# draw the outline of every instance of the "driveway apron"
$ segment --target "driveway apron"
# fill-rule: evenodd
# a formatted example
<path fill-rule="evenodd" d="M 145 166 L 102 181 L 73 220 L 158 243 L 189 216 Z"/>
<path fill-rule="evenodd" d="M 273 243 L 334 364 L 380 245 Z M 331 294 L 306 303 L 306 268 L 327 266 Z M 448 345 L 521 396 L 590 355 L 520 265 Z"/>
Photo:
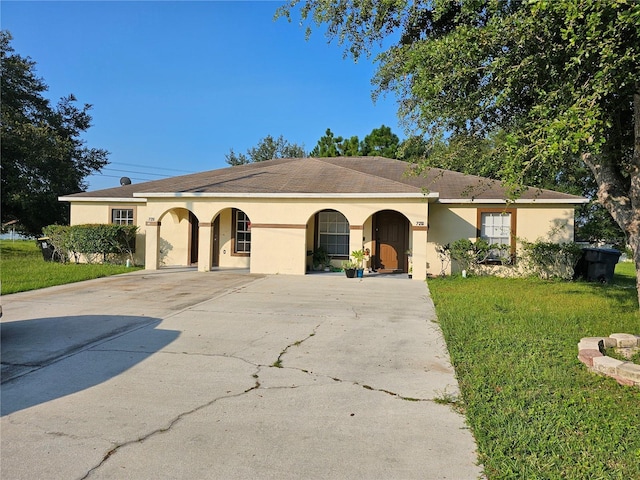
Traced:
<path fill-rule="evenodd" d="M 461 415 L 439 400 L 457 397 L 458 388 L 426 284 L 382 275 L 349 280 L 342 275 L 262 276 L 228 272 L 160 271 L 155 274 L 144 272 L 3 297 L 2 342 L 3 367 L 0 477 L 8 479 L 180 479 L 474 479 L 480 477 L 474 440 Z"/>

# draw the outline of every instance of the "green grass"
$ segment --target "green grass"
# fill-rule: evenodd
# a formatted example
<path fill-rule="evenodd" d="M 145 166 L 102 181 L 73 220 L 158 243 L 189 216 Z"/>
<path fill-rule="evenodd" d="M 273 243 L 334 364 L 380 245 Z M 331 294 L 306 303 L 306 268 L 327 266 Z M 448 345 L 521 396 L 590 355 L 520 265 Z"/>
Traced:
<path fill-rule="evenodd" d="M 490 277 L 433 279 L 428 282 L 460 386 L 466 416 L 478 444 L 479 458 L 489 479 L 621 479 L 640 478 L 640 389 L 620 386 L 613 379 L 591 373 L 577 358 L 577 344 L 583 336 L 605 336 L 617 332 L 640 334 L 640 322 L 633 264 L 619 264 L 613 282 L 609 285 L 581 282 L 542 281 L 535 279 L 503 279 Z"/>
<path fill-rule="evenodd" d="M 87 280 L 133 271 L 138 267 L 128 267 L 121 265 L 79 264 L 70 263 L 66 264 L 44 261 L 40 250 L 35 241 L 20 241 L 0 240 L 0 279 L 2 283 L 1 294 L 8 294 Z"/>

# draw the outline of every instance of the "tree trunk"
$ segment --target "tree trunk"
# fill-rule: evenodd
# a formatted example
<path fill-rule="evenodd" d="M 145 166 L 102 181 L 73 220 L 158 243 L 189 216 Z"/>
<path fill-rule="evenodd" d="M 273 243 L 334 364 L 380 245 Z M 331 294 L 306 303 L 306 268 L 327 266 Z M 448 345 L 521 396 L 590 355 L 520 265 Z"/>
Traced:
<path fill-rule="evenodd" d="M 616 222 L 620 226 L 627 236 L 627 242 L 633 253 L 633 259 L 636 271 L 636 284 L 638 299 L 640 308 L 640 82 L 637 82 L 634 97 L 634 150 L 629 171 L 630 181 L 630 186 L 627 191 L 622 173 L 616 170 L 614 166 L 605 159 L 601 159 L 589 153 L 582 154 L 582 159 L 593 173 L 598 186 L 597 196 L 601 204 L 605 206 Z"/>

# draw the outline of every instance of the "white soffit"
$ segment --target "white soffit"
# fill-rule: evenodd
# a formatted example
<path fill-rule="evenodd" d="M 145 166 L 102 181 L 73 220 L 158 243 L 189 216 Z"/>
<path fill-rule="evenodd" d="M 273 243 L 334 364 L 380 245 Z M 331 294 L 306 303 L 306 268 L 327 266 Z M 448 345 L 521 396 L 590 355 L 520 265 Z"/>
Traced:
<path fill-rule="evenodd" d="M 471 203 L 480 204 L 531 204 L 535 203 L 540 204 L 582 204 L 590 202 L 587 198 L 565 199 L 543 199 L 539 198 L 527 199 L 517 199 L 513 200 L 499 199 L 473 199 L 465 198 L 463 199 L 439 199 L 439 203 L 448 204 L 473 204 Z"/>
<path fill-rule="evenodd" d="M 63 196 L 58 198 L 59 201 L 76 202 L 85 202 L 118 203 L 145 203 L 147 198 L 131 198 L 103 197 L 79 197 Z"/>

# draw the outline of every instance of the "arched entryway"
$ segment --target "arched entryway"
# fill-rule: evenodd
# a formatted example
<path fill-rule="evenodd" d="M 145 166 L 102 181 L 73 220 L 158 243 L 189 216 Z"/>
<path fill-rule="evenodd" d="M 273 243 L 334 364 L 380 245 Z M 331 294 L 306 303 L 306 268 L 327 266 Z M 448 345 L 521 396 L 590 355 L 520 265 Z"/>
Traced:
<path fill-rule="evenodd" d="M 373 268 L 379 272 L 398 273 L 404 273 L 408 272 L 408 257 L 407 252 L 409 248 L 410 226 L 408 219 L 402 214 L 396 211 L 390 210 L 384 210 L 374 214 L 372 222 L 373 236 L 372 263 Z"/>
<path fill-rule="evenodd" d="M 335 209 L 324 209 L 318 211 L 308 219 L 306 228 L 307 270 L 321 270 L 330 266 L 339 267 L 341 262 L 349 259 L 350 239 L 350 228 L 349 223 L 345 215 Z"/>
<path fill-rule="evenodd" d="M 190 210 L 183 208 L 175 208 L 166 212 L 161 218 L 159 243 L 158 247 L 159 251 L 158 259 L 161 266 L 186 266 L 198 264 L 198 245 L 199 223 L 198 219 Z"/>
<path fill-rule="evenodd" d="M 251 248 L 252 244 L 251 221 L 247 213 L 239 208 L 231 207 L 226 207 L 217 212 L 210 223 L 206 224 L 210 231 L 210 237 L 204 234 L 203 239 L 207 239 L 207 245 L 203 244 L 203 250 L 202 255 L 211 258 L 209 267 L 232 268 L 250 268 Z M 204 249 L 211 249 L 206 252 Z M 203 268 L 204 272 L 208 268 Z"/>

